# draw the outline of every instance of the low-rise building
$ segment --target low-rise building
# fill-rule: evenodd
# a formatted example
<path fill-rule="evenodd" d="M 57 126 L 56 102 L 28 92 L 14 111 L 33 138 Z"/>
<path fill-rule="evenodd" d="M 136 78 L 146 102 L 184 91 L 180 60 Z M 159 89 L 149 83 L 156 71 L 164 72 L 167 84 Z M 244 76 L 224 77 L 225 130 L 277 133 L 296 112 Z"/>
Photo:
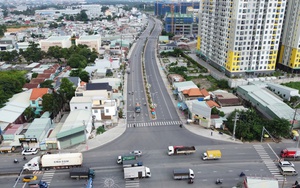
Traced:
<path fill-rule="evenodd" d="M 78 37 L 80 38 L 76 40 L 76 45 L 80 45 L 79 44 L 88 46 L 91 51 L 95 50 L 98 54 L 101 47 L 101 36 L 99 35 L 87 35 L 89 36 L 84 36 Z"/>
<path fill-rule="evenodd" d="M 72 43 L 71 45 L 71 36 L 53 36 L 49 37 L 49 38 L 45 40 L 41 40 L 40 43 L 41 50 L 47 52 L 50 47 L 55 46 L 61 47 L 63 48 L 67 48 L 71 47 Z"/>

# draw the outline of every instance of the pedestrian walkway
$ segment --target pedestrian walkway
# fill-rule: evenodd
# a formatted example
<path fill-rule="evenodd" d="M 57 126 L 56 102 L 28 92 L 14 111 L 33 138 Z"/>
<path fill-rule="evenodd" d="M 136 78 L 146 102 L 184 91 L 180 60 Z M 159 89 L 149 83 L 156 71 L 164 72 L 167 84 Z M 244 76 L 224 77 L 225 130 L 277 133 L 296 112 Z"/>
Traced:
<path fill-rule="evenodd" d="M 277 166 L 273 160 L 270 157 L 262 145 L 253 145 L 254 148 L 257 152 L 269 170 L 274 177 L 279 181 L 285 181 L 285 179 L 283 175 L 282 176 Z"/>
<path fill-rule="evenodd" d="M 55 170 L 48 170 L 50 171 L 45 171 L 42 178 L 42 181 L 46 182 L 48 185 L 49 188 L 50 186 L 50 184 L 55 173 Z"/>
<path fill-rule="evenodd" d="M 126 180 L 125 183 L 125 188 L 138 188 L 139 186 L 139 180 L 137 179 L 135 180 Z"/>
<path fill-rule="evenodd" d="M 172 125 L 172 126 L 176 125 L 174 126 L 178 126 L 183 123 L 180 121 L 164 121 L 162 122 L 153 122 L 137 123 L 133 123 L 127 124 L 127 128 L 140 127 L 158 126 L 168 126 Z"/>

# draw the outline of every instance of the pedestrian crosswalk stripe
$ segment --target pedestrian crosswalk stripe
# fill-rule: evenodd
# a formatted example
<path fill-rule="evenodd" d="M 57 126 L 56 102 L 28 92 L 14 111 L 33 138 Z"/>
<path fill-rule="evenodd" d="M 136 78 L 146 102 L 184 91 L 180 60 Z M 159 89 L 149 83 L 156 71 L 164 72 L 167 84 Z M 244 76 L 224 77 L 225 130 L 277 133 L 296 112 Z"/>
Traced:
<path fill-rule="evenodd" d="M 170 125 L 175 126 L 173 125 L 178 126 L 183 123 L 180 121 L 163 121 L 161 122 L 154 122 L 138 123 L 133 123 L 127 124 L 128 129 L 129 128 L 133 128 L 135 124 L 135 127 L 141 127 L 156 126 L 165 126 Z"/>
<path fill-rule="evenodd" d="M 274 161 L 275 160 L 271 161 L 269 154 L 267 153 L 262 145 L 254 145 L 254 148 L 257 152 L 269 170 L 272 175 L 279 181 L 284 181 L 284 177 L 281 175 L 279 170 L 277 166 Z"/>
<path fill-rule="evenodd" d="M 125 184 L 125 188 L 138 188 L 139 186 L 139 180 L 126 180 Z"/>

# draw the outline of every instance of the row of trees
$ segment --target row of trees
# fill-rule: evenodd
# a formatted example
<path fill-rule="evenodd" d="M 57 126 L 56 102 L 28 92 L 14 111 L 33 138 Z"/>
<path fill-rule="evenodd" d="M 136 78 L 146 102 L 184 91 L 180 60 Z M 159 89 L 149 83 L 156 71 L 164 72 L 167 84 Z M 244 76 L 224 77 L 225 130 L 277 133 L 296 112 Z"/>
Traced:
<path fill-rule="evenodd" d="M 28 48 L 25 50 L 20 49 L 19 53 L 15 50 L 10 52 L 6 51 L 0 51 L 0 60 L 3 61 L 10 63 L 14 63 L 14 64 L 22 62 L 23 57 L 28 63 L 31 62 L 38 62 L 43 59 L 46 58 L 53 58 L 57 59 L 58 62 L 61 62 L 60 59 L 63 58 L 67 60 L 67 64 L 73 68 L 85 68 L 89 63 L 93 63 L 98 56 L 97 52 L 95 50 L 91 51 L 86 45 L 78 45 L 76 46 L 74 45 L 69 48 L 64 48 L 56 46 L 50 47 L 47 52 L 42 51 L 38 46 L 38 44 L 31 42 Z"/>
<path fill-rule="evenodd" d="M 284 137 L 288 137 L 290 134 L 290 125 L 289 120 L 276 118 L 271 120 L 265 119 L 264 119 L 260 116 L 258 114 L 254 109 L 250 109 L 246 111 L 238 111 L 238 110 L 234 112 L 228 117 L 228 121 L 226 122 L 226 126 L 232 133 L 234 128 L 234 123 L 235 113 L 239 113 L 239 117 L 236 123 L 236 130 L 235 134 L 236 138 L 240 139 L 240 137 L 243 141 L 247 141 L 260 140 L 261 138 L 262 130 L 264 126 L 272 136 L 276 138 Z"/>

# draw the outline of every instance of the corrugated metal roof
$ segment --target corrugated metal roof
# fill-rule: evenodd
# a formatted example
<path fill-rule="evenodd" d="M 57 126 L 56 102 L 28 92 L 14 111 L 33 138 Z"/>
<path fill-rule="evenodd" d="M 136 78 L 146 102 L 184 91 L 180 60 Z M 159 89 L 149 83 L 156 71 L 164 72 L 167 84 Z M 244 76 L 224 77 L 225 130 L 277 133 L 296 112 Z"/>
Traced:
<path fill-rule="evenodd" d="M 84 130 L 85 128 L 84 124 L 88 124 L 92 116 L 91 112 L 88 110 L 73 110 L 75 111 L 71 111 L 69 115 L 65 121 L 62 127 L 57 135 L 58 139 L 60 137 L 62 137 Z"/>
<path fill-rule="evenodd" d="M 25 135 L 26 138 L 37 138 L 39 139 L 42 135 L 45 130 L 46 126 L 48 126 L 50 123 L 51 119 L 49 118 L 35 118 L 33 122 L 30 125 L 24 135 Z"/>
<path fill-rule="evenodd" d="M 248 188 L 279 188 L 279 185 L 277 180 L 268 179 L 256 178 L 247 178 L 247 182 Z"/>

